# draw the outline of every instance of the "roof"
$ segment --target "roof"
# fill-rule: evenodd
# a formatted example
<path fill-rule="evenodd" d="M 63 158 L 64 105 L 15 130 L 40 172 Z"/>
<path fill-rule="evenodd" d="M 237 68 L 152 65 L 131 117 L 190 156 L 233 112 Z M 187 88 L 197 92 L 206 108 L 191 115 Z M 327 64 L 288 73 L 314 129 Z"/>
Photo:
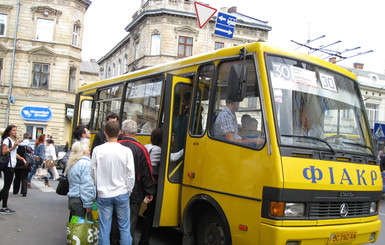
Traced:
<path fill-rule="evenodd" d="M 99 66 L 96 62 L 86 61 L 82 61 L 80 65 L 80 72 L 83 73 L 92 73 L 99 74 Z"/>
<path fill-rule="evenodd" d="M 147 17 L 153 15 L 165 14 L 178 15 L 185 17 L 197 18 L 196 14 L 195 13 L 185 12 L 175 10 L 167 9 L 156 9 L 152 10 L 149 10 L 141 12 L 139 16 L 138 16 L 130 23 L 124 28 L 128 32 L 133 28 L 141 21 Z M 237 25 L 242 26 L 261 29 L 264 30 L 268 31 L 272 30 L 272 27 L 267 24 L 268 22 L 249 17 L 248 16 L 237 13 L 232 13 L 230 14 L 236 17 L 237 17 Z M 215 16 L 210 19 L 210 21 L 214 21 L 218 18 Z"/>
<path fill-rule="evenodd" d="M 357 80 L 360 84 L 361 85 L 365 85 L 371 87 L 378 88 L 382 87 L 381 88 L 385 85 L 385 74 L 379 73 L 374 72 L 361 69 L 357 69 L 353 68 L 343 67 L 343 68 L 348 70 L 355 74 L 357 78 Z M 367 79 L 362 79 L 365 78 Z"/>

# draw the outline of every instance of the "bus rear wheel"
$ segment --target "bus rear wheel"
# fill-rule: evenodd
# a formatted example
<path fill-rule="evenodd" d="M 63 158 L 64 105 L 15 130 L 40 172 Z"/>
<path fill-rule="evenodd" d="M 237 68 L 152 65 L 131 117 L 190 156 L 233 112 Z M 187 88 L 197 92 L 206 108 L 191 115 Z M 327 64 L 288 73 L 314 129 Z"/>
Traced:
<path fill-rule="evenodd" d="M 201 217 L 197 224 L 196 235 L 197 245 L 229 245 L 230 243 L 228 235 L 226 235 L 225 230 L 225 226 L 223 222 L 219 216 L 215 213 L 211 212 L 205 212 Z"/>

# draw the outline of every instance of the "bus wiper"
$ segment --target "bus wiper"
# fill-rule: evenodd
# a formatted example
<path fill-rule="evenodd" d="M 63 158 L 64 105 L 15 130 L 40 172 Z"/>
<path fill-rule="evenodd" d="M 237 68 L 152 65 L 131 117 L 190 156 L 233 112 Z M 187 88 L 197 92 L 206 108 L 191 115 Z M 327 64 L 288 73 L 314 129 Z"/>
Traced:
<path fill-rule="evenodd" d="M 369 149 L 372 153 L 373 157 L 375 158 L 375 156 L 374 152 L 372 148 L 366 145 L 358 143 L 352 142 L 342 141 L 342 143 L 351 145 L 360 146 L 360 147 Z"/>
<path fill-rule="evenodd" d="M 288 135 L 284 134 L 286 135 L 282 135 L 280 136 L 289 137 L 296 137 L 301 138 L 310 139 L 314 140 L 319 141 L 326 144 L 331 150 L 334 153 L 332 154 L 336 154 L 336 152 L 330 144 L 326 141 L 322 139 L 315 137 L 309 136 L 293 135 Z"/>

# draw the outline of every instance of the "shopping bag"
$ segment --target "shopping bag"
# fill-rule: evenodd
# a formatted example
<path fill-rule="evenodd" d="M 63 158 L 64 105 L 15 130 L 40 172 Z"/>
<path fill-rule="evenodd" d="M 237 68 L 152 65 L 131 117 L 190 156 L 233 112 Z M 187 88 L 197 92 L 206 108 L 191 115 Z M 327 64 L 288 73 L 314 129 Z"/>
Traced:
<path fill-rule="evenodd" d="M 39 178 L 44 178 L 48 176 L 48 169 L 40 167 L 36 170 L 36 174 L 35 175 Z"/>
<path fill-rule="evenodd" d="M 99 224 L 96 222 L 90 222 L 90 221 L 86 219 L 82 219 L 82 223 L 67 223 L 67 244 L 80 245 L 94 245 L 98 244 L 99 234 Z"/>

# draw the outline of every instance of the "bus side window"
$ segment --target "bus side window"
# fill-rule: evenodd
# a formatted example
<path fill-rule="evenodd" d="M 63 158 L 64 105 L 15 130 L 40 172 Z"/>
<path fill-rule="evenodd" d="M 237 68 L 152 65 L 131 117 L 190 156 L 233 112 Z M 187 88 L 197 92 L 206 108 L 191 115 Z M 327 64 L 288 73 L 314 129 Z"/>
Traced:
<path fill-rule="evenodd" d="M 159 115 L 159 111 L 161 100 L 161 92 L 163 85 L 163 76 L 157 76 L 128 83 L 127 86 L 124 102 L 123 115 L 124 119 L 121 120 L 130 119 L 136 122 L 138 127 L 138 133 L 150 135 L 153 129 L 158 128 Z"/>
<path fill-rule="evenodd" d="M 190 131 L 192 135 L 201 136 L 205 133 L 207 121 L 208 108 L 209 104 L 209 99 L 211 92 L 211 88 L 214 75 L 214 71 L 215 67 L 212 63 L 208 65 L 204 65 L 199 69 L 198 76 L 198 86 L 197 91 L 194 98 L 192 106 L 192 116 L 191 127 Z"/>
<path fill-rule="evenodd" d="M 252 60 L 249 58 L 246 62 L 247 69 L 245 98 L 241 101 L 232 101 L 228 96 L 228 83 L 234 81 L 229 81 L 229 72 L 233 64 L 241 64 L 243 61 L 234 61 L 221 63 L 219 71 L 214 104 L 212 114 L 211 112 L 212 118 L 211 135 L 216 139 L 259 149 L 263 148 L 265 141 L 265 134 L 263 124 L 263 118 L 259 92 L 258 82 L 255 70 L 255 66 Z"/>
<path fill-rule="evenodd" d="M 90 100 L 84 100 L 81 102 L 80 119 L 78 125 L 83 124 L 87 127 L 85 128 L 89 128 L 89 125 L 91 117 L 92 105 L 92 101 Z"/>
<path fill-rule="evenodd" d="M 115 86 L 100 91 L 98 99 L 96 103 L 92 128 L 92 131 L 97 132 L 102 130 L 107 116 L 112 112 L 119 115 L 122 96 L 123 90 L 123 84 Z"/>

